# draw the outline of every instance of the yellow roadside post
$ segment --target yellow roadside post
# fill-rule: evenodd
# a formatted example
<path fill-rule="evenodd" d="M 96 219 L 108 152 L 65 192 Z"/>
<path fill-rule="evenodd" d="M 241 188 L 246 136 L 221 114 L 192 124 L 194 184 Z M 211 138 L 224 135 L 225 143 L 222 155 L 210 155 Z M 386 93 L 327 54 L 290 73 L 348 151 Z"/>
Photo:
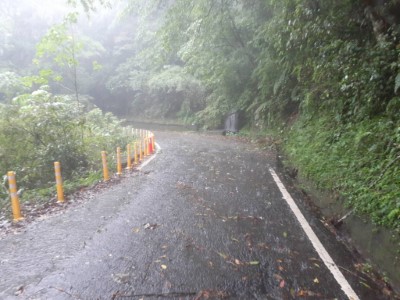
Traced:
<path fill-rule="evenodd" d="M 62 203 L 65 201 L 64 196 L 63 184 L 62 179 L 61 170 L 61 166 L 59 162 L 54 162 L 55 176 L 56 181 L 57 197 L 58 203 Z"/>
<path fill-rule="evenodd" d="M 144 156 L 148 156 L 148 140 L 145 136 L 144 141 Z"/>
<path fill-rule="evenodd" d="M 117 173 L 118 175 L 122 175 L 122 171 L 121 156 L 121 148 L 119 147 L 117 147 Z"/>
<path fill-rule="evenodd" d="M 134 162 L 136 166 L 138 163 L 138 155 L 137 146 L 137 142 L 135 142 L 134 145 Z"/>
<path fill-rule="evenodd" d="M 132 165 L 131 167 L 131 146 L 129 143 L 127 146 L 127 169 L 131 169 Z"/>
<path fill-rule="evenodd" d="M 139 144 L 139 159 L 140 161 L 143 160 L 142 147 L 142 141 L 140 141 Z"/>
<path fill-rule="evenodd" d="M 23 219 L 20 209 L 19 198 L 17 193 L 17 189 L 15 173 L 16 172 L 10 171 L 7 174 L 9 187 L 9 191 L 11 199 L 13 217 L 13 221 L 17 222 Z"/>
<path fill-rule="evenodd" d="M 102 157 L 103 171 L 103 173 L 104 181 L 108 181 L 110 179 L 109 176 L 108 168 L 107 163 L 107 158 L 106 151 L 102 151 L 101 153 Z"/>

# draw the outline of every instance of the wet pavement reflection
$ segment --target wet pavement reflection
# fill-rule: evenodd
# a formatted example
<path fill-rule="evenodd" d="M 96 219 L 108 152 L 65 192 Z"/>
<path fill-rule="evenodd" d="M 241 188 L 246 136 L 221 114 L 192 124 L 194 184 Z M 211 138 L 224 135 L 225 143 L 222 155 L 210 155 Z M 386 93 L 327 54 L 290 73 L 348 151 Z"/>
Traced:
<path fill-rule="evenodd" d="M 125 174 L 121 180 L 105 189 L 90 193 L 82 204 L 70 207 L 62 213 L 31 223 L 21 234 L 7 236 L 0 240 L 0 299 L 246 299 L 295 299 L 307 297 L 313 299 L 346 299 L 338 284 L 323 263 L 295 219 L 268 171 L 268 166 L 275 167 L 276 153 L 259 150 L 256 146 L 235 138 L 186 132 L 160 132 L 156 136 L 161 149 L 154 160 L 142 170 Z M 360 261 L 306 209 L 305 214 L 312 227 L 361 299 L 388 299 L 377 286 L 354 267 Z"/>

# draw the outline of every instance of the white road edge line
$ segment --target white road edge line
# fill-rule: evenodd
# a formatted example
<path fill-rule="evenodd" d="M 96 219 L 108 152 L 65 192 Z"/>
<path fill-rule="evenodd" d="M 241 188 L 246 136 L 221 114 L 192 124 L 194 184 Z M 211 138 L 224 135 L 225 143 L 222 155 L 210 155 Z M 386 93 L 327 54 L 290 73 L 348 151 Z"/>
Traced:
<path fill-rule="evenodd" d="M 136 169 L 140 171 L 152 161 L 157 155 L 161 149 L 161 148 L 157 142 L 155 143 L 156 149 L 156 151 L 154 155 L 142 163 L 142 164 Z"/>
<path fill-rule="evenodd" d="M 341 287 L 341 288 L 350 300 L 359 300 L 359 298 L 350 285 L 333 260 L 310 226 L 306 219 L 281 181 L 275 171 L 271 168 L 268 169 L 278 187 L 283 197 L 289 206 L 299 222 L 304 231 L 326 266 L 330 271 L 334 277 Z"/>

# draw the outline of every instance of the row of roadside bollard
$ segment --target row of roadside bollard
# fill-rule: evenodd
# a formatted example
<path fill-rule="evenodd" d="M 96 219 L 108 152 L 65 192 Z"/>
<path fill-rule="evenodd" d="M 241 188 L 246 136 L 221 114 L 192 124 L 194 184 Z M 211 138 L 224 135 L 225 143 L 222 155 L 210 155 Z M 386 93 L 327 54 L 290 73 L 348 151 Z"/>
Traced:
<path fill-rule="evenodd" d="M 133 133 L 140 138 L 133 143 L 133 153 L 131 148 L 131 144 L 128 144 L 126 150 L 126 169 L 133 169 L 133 164 L 137 165 L 147 156 L 152 155 L 155 151 L 155 137 L 153 133 L 149 131 L 140 129 L 132 129 Z M 16 175 L 14 171 L 8 171 L 7 176 L 13 217 L 13 221 L 17 222 L 24 219 L 21 212 L 18 193 L 17 190 Z M 61 172 L 61 165 L 58 161 L 54 163 L 57 196 L 57 202 L 61 203 L 65 202 L 62 177 Z M 103 174 L 104 181 L 108 181 L 110 178 L 106 151 L 101 151 Z M 121 148 L 117 147 L 116 153 L 117 153 L 117 174 L 118 176 L 123 174 L 122 169 L 122 159 Z"/>
<path fill-rule="evenodd" d="M 153 133 L 149 131 L 143 131 L 143 133 L 140 133 L 141 138 L 136 142 L 133 143 L 133 152 L 132 154 L 131 144 L 127 144 L 126 155 L 126 169 L 131 169 L 133 162 L 136 166 L 145 157 L 154 153 L 155 151 L 155 138 Z M 102 157 L 103 171 L 103 175 L 104 181 L 110 180 L 107 161 L 107 154 L 105 150 L 101 152 Z M 119 146 L 116 151 L 117 155 L 117 174 L 120 175 L 122 174 L 122 162 L 121 149 Z"/>

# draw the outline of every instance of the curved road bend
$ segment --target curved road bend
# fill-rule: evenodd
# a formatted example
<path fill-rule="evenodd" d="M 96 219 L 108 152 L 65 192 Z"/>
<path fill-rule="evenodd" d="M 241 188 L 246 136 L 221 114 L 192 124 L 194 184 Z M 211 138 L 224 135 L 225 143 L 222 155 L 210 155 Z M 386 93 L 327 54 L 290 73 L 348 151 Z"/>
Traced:
<path fill-rule="evenodd" d="M 355 269 L 356 259 L 326 228 L 301 205 L 301 199 L 295 199 L 301 209 L 295 214 L 290 207 L 291 196 L 279 182 L 279 174 L 274 176 L 275 154 L 262 151 L 232 138 L 191 133 L 159 132 L 155 134 L 162 149 L 150 163 L 139 171 L 129 173 L 118 183 L 94 193 L 88 193 L 87 200 L 82 204 L 69 207 L 63 213 L 46 217 L 27 226 L 22 234 L 5 236 L 0 242 L 0 299 L 263 299 L 296 299 L 300 298 L 321 299 L 385 299 L 376 286 Z M 301 226 L 298 219 L 304 214 L 308 222 Z"/>

